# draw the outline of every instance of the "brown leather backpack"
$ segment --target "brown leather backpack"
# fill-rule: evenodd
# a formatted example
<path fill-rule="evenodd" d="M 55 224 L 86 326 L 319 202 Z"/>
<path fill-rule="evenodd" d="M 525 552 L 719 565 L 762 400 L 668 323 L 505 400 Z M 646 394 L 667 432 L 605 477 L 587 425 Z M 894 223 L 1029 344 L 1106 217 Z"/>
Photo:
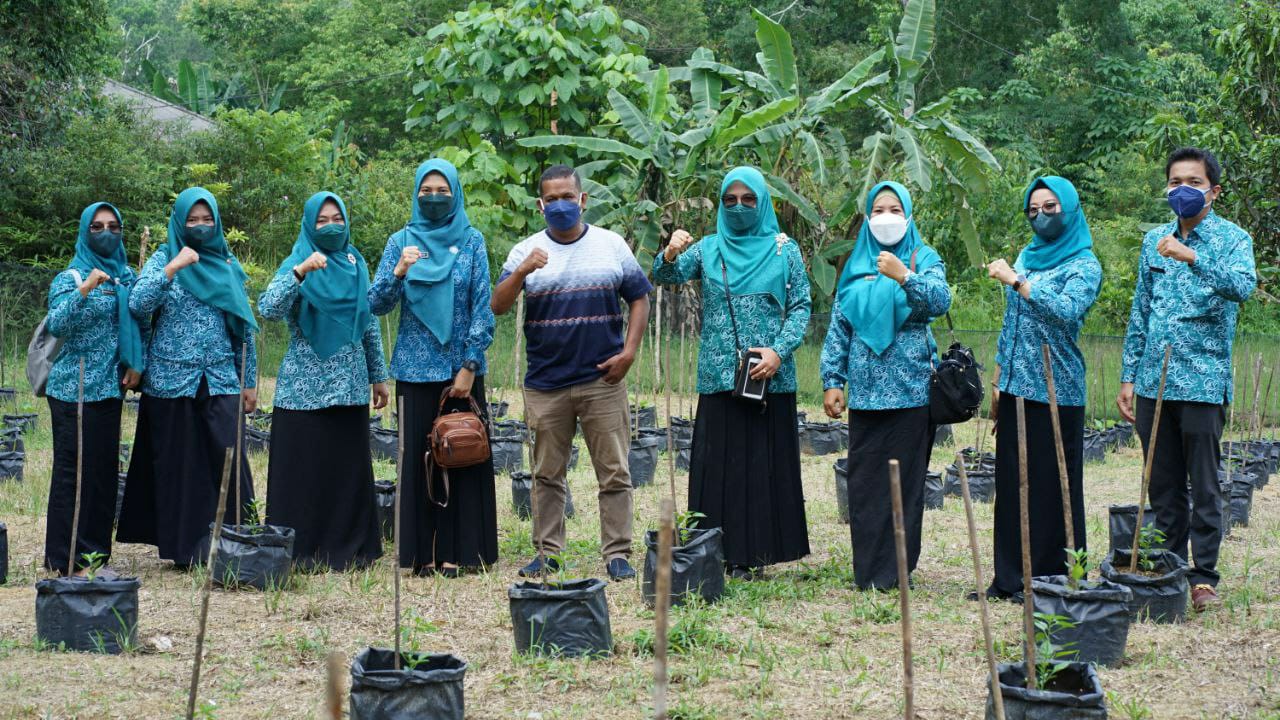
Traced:
<path fill-rule="evenodd" d="M 490 457 L 490 448 L 487 428 L 475 399 L 469 396 L 470 409 L 445 412 L 444 407 L 449 398 L 447 389 L 442 392 L 437 416 L 433 423 L 429 439 L 429 449 L 424 459 L 427 466 L 427 487 L 429 500 L 440 507 L 447 507 L 449 500 L 449 469 L 469 467 L 487 461 Z M 435 466 L 442 468 L 445 493 L 444 503 L 435 501 L 432 481 Z"/>

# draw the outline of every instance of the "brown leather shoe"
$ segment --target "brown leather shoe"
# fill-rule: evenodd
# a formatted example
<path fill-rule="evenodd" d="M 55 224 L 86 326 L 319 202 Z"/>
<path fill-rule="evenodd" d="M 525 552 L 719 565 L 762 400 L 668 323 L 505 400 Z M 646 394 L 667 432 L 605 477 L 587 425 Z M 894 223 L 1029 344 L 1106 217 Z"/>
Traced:
<path fill-rule="evenodd" d="M 1197 584 L 1192 588 L 1191 593 L 1192 606 L 1195 612 L 1202 612 L 1210 606 L 1221 602 L 1213 586 L 1206 584 Z"/>

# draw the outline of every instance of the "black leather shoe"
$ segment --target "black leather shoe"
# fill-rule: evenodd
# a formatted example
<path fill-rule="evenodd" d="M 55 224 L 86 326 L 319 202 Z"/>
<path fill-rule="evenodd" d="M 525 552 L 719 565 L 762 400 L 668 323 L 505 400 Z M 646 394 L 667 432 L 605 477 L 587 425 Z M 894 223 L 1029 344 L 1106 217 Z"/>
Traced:
<path fill-rule="evenodd" d="M 636 577 L 636 572 L 625 558 L 614 558 L 605 565 L 610 579 L 616 581 L 630 579 Z"/>
<path fill-rule="evenodd" d="M 539 577 L 554 572 L 558 572 L 560 568 L 558 561 L 553 558 L 545 558 L 540 555 L 524 567 L 518 571 L 518 575 L 522 577 Z"/>

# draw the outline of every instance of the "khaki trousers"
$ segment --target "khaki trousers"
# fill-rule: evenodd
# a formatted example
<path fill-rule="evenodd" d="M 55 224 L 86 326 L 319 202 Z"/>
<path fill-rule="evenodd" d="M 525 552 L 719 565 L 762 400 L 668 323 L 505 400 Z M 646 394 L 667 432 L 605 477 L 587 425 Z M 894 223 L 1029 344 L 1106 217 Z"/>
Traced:
<path fill-rule="evenodd" d="M 561 553 L 565 546 L 564 508 L 567 484 L 566 472 L 576 425 L 580 425 L 597 478 L 602 554 L 605 560 L 630 557 L 632 541 L 632 493 L 628 457 L 630 443 L 628 399 L 625 381 L 612 386 L 600 379 L 552 391 L 525 388 L 524 397 L 527 422 L 532 434 L 534 479 L 532 491 L 533 541 L 541 556 Z"/>

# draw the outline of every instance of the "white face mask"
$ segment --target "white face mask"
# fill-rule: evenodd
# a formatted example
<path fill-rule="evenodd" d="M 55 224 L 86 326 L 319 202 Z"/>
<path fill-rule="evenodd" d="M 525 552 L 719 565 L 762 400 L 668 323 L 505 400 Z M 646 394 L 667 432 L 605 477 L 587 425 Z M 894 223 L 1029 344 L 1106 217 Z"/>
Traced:
<path fill-rule="evenodd" d="M 909 221 L 908 219 L 896 214 L 888 212 L 872 216 L 867 221 L 871 233 L 882 246 L 894 246 L 901 242 L 905 235 Z"/>

